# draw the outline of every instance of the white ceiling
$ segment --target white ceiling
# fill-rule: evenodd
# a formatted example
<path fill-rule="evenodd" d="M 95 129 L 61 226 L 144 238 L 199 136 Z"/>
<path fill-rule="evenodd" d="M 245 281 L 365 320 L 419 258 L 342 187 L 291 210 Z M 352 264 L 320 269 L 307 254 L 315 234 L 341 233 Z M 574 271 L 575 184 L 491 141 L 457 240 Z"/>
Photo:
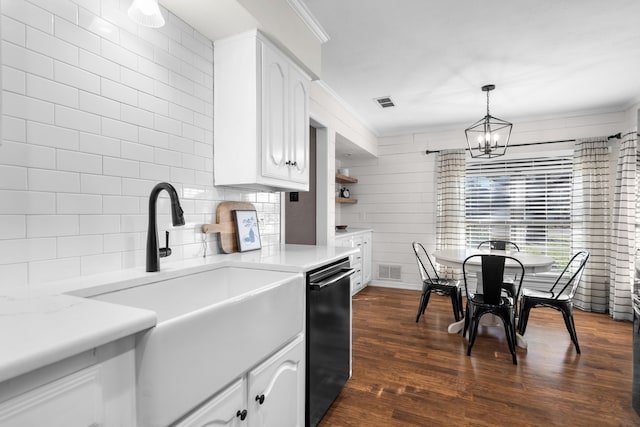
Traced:
<path fill-rule="evenodd" d="M 491 94 L 491 114 L 514 123 L 536 119 L 625 110 L 640 101 L 640 0 L 482 0 L 397 0 L 303 0 L 331 38 L 322 48 L 322 80 L 335 91 L 368 126 L 380 136 L 400 135 L 435 129 L 464 128 L 484 116 L 486 109 L 486 94 L 480 90 L 484 84 L 496 84 L 496 89 Z M 381 109 L 373 100 L 382 96 L 391 96 L 397 106 L 391 109 Z"/>

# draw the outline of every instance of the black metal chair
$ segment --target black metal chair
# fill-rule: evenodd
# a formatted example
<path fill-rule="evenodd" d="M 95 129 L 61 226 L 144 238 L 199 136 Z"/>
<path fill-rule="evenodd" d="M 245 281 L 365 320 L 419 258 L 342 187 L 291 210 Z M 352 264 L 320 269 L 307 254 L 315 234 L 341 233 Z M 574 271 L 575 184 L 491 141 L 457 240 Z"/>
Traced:
<path fill-rule="evenodd" d="M 477 334 L 479 323 L 482 316 L 489 313 L 500 317 L 504 325 L 507 340 L 512 357 L 513 364 L 517 364 L 516 349 L 516 301 L 522 285 L 522 279 L 525 271 L 522 263 L 515 258 L 504 255 L 482 254 L 468 256 L 463 263 L 463 271 L 467 301 L 463 336 L 469 330 L 467 349 L 467 355 L 471 356 L 471 350 L 474 344 Z M 515 296 L 503 295 L 502 288 L 505 265 L 507 261 L 519 269 L 519 279 Z M 471 261 L 480 258 L 482 285 L 482 290 L 472 294 L 469 290 L 468 278 Z"/>
<path fill-rule="evenodd" d="M 511 241 L 505 240 L 487 240 L 479 243 L 477 247 L 479 250 L 484 246 L 488 246 L 490 250 L 506 250 L 508 246 L 510 250 L 520 251 L 520 249 L 516 243 Z M 503 284 L 503 288 L 509 295 L 513 297 L 516 291 L 514 282 L 517 280 L 517 275 L 514 279 L 504 278 Z"/>
<path fill-rule="evenodd" d="M 440 278 L 430 257 L 422 244 L 417 242 L 413 242 L 412 246 L 422 281 L 422 292 L 419 306 L 416 318 L 416 323 L 425 312 L 432 291 L 438 292 L 451 298 L 452 306 L 455 320 L 458 321 L 464 316 L 462 302 L 462 293 L 459 280 Z"/>
<path fill-rule="evenodd" d="M 578 354 L 581 353 L 576 332 L 573 314 L 573 298 L 578 287 L 588 259 L 591 254 L 584 250 L 574 254 L 551 288 L 547 291 L 541 291 L 525 288 L 522 293 L 520 304 L 518 331 L 521 336 L 525 334 L 531 308 L 542 307 L 548 307 L 562 312 L 565 324 Z"/>

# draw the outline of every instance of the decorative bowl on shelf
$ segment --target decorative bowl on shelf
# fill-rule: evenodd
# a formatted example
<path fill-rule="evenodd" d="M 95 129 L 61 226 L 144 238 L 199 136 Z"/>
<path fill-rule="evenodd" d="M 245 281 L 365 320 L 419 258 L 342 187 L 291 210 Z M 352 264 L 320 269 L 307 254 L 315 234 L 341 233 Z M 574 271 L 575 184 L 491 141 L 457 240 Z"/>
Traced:
<path fill-rule="evenodd" d="M 347 227 L 347 225 L 336 225 L 336 229 L 339 230 L 345 230 Z"/>

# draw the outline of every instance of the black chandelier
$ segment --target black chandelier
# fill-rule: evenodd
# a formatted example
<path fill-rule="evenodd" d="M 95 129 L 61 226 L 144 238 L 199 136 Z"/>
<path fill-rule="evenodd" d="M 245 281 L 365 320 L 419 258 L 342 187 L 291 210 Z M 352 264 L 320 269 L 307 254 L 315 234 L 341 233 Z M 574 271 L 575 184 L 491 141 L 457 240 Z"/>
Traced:
<path fill-rule="evenodd" d="M 487 158 L 491 158 L 505 155 L 509 141 L 512 127 L 513 124 L 490 115 L 489 106 L 489 92 L 495 89 L 495 85 L 489 84 L 482 87 L 482 91 L 487 92 L 487 111 L 485 116 L 465 130 L 468 148 L 472 157 Z"/>

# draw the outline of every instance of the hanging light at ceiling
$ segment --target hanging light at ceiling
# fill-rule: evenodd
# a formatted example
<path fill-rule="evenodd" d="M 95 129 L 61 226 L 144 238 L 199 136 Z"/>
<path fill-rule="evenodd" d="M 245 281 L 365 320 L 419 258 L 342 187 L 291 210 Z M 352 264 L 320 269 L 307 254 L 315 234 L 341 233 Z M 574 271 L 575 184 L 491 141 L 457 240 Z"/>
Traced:
<path fill-rule="evenodd" d="M 489 106 L 489 92 L 495 89 L 495 85 L 489 84 L 482 87 L 482 91 L 487 92 L 487 105 L 486 116 L 469 127 L 465 131 L 466 137 L 469 150 L 472 157 L 492 158 L 504 155 L 508 145 L 513 124 L 490 115 Z"/>
<path fill-rule="evenodd" d="M 138 24 L 149 27 L 156 28 L 164 26 L 165 22 L 164 18 L 160 10 L 157 0 L 134 0 L 128 10 L 128 17 Z"/>

